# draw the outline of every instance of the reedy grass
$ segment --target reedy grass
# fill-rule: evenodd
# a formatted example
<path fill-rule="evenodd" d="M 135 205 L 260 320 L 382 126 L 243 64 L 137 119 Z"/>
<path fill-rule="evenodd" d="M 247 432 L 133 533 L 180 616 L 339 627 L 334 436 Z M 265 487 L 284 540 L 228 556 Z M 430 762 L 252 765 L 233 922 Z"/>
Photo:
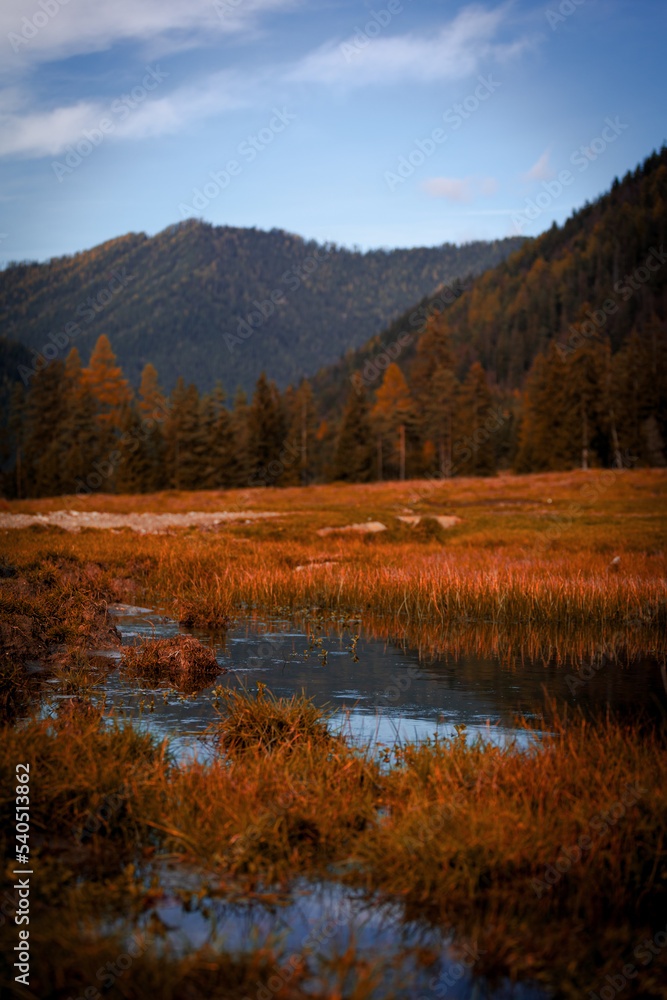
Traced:
<path fill-rule="evenodd" d="M 65 741 L 54 724 L 40 722 L 2 732 L 0 755 L 3 828 L 9 832 L 14 762 L 35 761 L 33 821 L 46 850 L 60 845 L 123 786 L 122 804 L 89 840 L 91 851 L 112 843 L 122 858 L 151 842 L 159 851 L 174 852 L 224 881 L 241 877 L 266 886 L 301 874 L 313 878 L 337 878 L 403 898 L 410 908 L 470 939 L 477 937 L 483 950 L 480 971 L 536 976 L 575 998 L 594 988 L 601 974 L 632 960 L 632 947 L 667 923 L 667 793 L 664 786 L 664 735 L 641 725 L 625 727 L 604 718 L 593 727 L 582 719 L 550 718 L 539 745 L 523 752 L 465 740 L 465 736 L 398 748 L 395 767 L 388 769 L 338 738 L 334 743 L 320 739 L 284 742 L 271 751 L 225 755 L 210 763 L 169 764 L 152 741 L 129 728 L 76 717 L 69 722 Z M 583 834 L 592 841 L 551 886 L 544 875 L 569 853 Z M 296 712 L 294 704 L 276 699 L 268 705 L 279 714 Z M 620 811 L 615 807 L 631 784 L 636 800 Z M 667 997 L 665 985 L 648 990 L 642 982 L 643 996 Z"/>
<path fill-rule="evenodd" d="M 220 723 L 215 728 L 215 738 L 220 750 L 229 756 L 238 756 L 250 753 L 271 753 L 277 750 L 284 755 L 311 745 L 324 750 L 338 746 L 341 738 L 333 736 L 327 725 L 327 718 L 323 710 L 314 705 L 313 700 L 294 694 L 291 699 L 277 698 L 263 683 L 258 683 L 256 697 L 244 689 L 220 689 L 216 692 L 224 707 Z"/>

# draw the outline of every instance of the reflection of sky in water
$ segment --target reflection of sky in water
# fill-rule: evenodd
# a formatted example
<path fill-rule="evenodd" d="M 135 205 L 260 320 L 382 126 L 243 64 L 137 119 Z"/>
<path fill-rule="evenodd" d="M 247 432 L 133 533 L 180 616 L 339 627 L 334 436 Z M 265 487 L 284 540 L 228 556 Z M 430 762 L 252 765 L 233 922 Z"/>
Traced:
<path fill-rule="evenodd" d="M 542 1000 L 548 995 L 535 986 L 505 983 L 493 986 L 474 976 L 477 954 L 474 941 L 458 949 L 452 947 L 452 938 L 436 928 L 405 918 L 403 905 L 334 883 L 310 883 L 303 879 L 294 883 L 289 894 L 271 901 L 227 901 L 205 896 L 194 911 L 187 911 L 179 900 L 169 897 L 154 909 L 167 931 L 162 947 L 182 955 L 206 944 L 235 953 L 248 953 L 268 944 L 280 957 L 275 969 L 256 985 L 263 997 L 272 975 L 278 973 L 292 955 L 303 959 L 310 974 L 309 989 L 320 992 L 334 984 L 323 963 L 334 962 L 352 946 L 358 958 L 378 966 L 378 983 L 371 996 L 376 1000 L 388 995 L 403 998 L 441 998 L 446 996 L 464 1000 Z M 169 891 L 170 884 L 182 888 L 188 883 L 187 873 L 180 868 L 162 871 L 161 884 Z M 427 949 L 431 954 L 428 966 L 418 962 L 419 949 Z M 193 894 L 199 888 L 196 877 L 192 881 Z"/>
<path fill-rule="evenodd" d="M 168 737 L 177 757 L 206 759 L 215 752 L 204 733 L 218 718 L 211 700 L 215 685 L 254 688 L 260 680 L 278 697 L 304 693 L 333 712 L 332 720 L 354 743 L 393 745 L 397 742 L 455 735 L 455 726 L 465 725 L 467 735 L 479 734 L 498 742 L 514 739 L 523 747 L 529 739 L 516 723 L 517 714 L 535 718 L 546 696 L 586 709 L 608 706 L 618 712 L 642 712 L 666 703 L 658 664 L 649 658 L 635 659 L 629 667 L 608 661 L 573 698 L 566 681 L 575 668 L 526 658 L 519 652 L 515 657 L 445 656 L 421 661 L 417 652 L 361 633 L 353 650 L 354 629 L 306 632 L 298 625 L 274 622 L 270 633 L 265 623 L 248 621 L 215 638 L 194 630 L 205 643 L 216 639 L 218 663 L 227 670 L 195 697 L 184 697 L 163 687 L 155 689 L 129 681 L 116 669 L 102 677 L 97 693 L 106 695 L 106 704 L 161 738 Z M 169 890 L 188 887 L 188 872 L 178 867 L 160 874 L 168 895 L 155 909 L 167 930 L 164 947 L 180 952 L 209 943 L 231 951 L 244 951 L 269 942 L 283 955 L 302 954 L 307 935 L 318 937 L 327 926 L 331 931 L 306 955 L 314 993 L 334 985 L 319 962 L 336 959 L 353 943 L 359 959 L 379 963 L 383 976 L 372 997 L 376 1000 L 388 995 L 419 1000 L 542 1000 L 547 995 L 532 985 L 489 984 L 461 965 L 449 939 L 437 929 L 404 918 L 402 906 L 337 884 L 296 883 L 280 905 L 206 898 L 192 909 L 184 909 L 180 898 Z M 177 624 L 146 609 L 127 609 L 116 618 L 125 643 L 176 635 L 183 630 Z M 427 969 L 417 963 L 418 948 L 430 948 L 437 957 Z M 138 713 L 141 700 L 155 711 Z"/>
<path fill-rule="evenodd" d="M 214 686 L 246 686 L 252 691 L 259 680 L 280 698 L 303 692 L 333 713 L 332 725 L 341 727 L 350 740 L 360 745 L 379 743 L 385 745 L 455 735 L 455 725 L 465 725 L 468 736 L 479 734 L 498 743 L 514 738 L 521 747 L 529 744 L 528 736 L 516 723 L 517 715 L 534 718 L 546 696 L 585 710 L 609 705 L 615 712 L 652 711 L 666 699 L 657 661 L 644 658 L 627 667 L 610 661 L 596 671 L 594 679 L 577 690 L 575 698 L 566 683 L 575 668 L 526 658 L 520 652 L 513 657 L 442 656 L 433 660 L 420 660 L 418 653 L 361 633 L 353 651 L 354 630 L 305 633 L 299 626 L 276 623 L 272 633 L 260 622 L 245 622 L 219 637 L 218 662 L 228 671 L 195 697 L 184 699 L 172 691 L 164 701 L 164 689 L 154 690 L 126 680 L 117 670 L 109 673 L 102 684 L 108 705 L 127 712 L 140 725 L 146 725 L 160 737 L 169 736 L 175 753 L 189 757 L 195 749 L 201 760 L 212 751 L 198 736 L 218 719 L 210 698 Z M 175 622 L 144 609 L 128 608 L 115 618 L 126 642 L 177 635 L 181 630 Z M 143 699 L 146 707 L 153 701 L 154 711 L 137 719 L 137 704 Z M 212 641 L 205 633 L 194 631 L 204 642 Z"/>

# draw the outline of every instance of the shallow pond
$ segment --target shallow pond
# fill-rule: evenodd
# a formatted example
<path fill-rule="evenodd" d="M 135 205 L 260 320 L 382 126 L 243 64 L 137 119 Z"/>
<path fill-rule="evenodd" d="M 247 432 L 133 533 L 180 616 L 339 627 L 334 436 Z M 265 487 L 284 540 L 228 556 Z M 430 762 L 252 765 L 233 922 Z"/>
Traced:
<path fill-rule="evenodd" d="M 549 699 L 589 713 L 606 708 L 618 715 L 667 715 L 666 668 L 655 655 L 633 653 L 614 646 L 614 652 L 574 663 L 558 662 L 549 657 L 529 658 L 520 648 L 508 655 L 446 653 L 426 656 L 402 643 L 372 637 L 355 623 L 347 627 L 270 619 L 245 621 L 218 635 L 179 628 L 177 623 L 148 609 L 118 606 L 113 613 L 126 645 L 148 638 L 163 638 L 187 631 L 214 645 L 221 672 L 216 681 L 187 698 L 171 689 L 145 687 L 115 670 L 108 673 L 96 693 L 105 695 L 107 707 L 115 707 L 163 738 L 168 737 L 177 755 L 208 755 L 207 742 L 198 739 L 218 717 L 211 696 L 215 686 L 245 686 L 252 691 L 260 681 L 278 697 L 302 692 L 332 712 L 331 725 L 342 727 L 349 739 L 359 745 L 385 745 L 454 735 L 456 726 L 465 725 L 468 736 L 481 735 L 498 743 L 512 738 L 524 746 L 530 739 L 517 721 L 520 716 L 535 720 Z"/>
<path fill-rule="evenodd" d="M 496 742 L 514 739 L 523 747 L 533 739 L 517 722 L 517 715 L 537 719 L 548 698 L 588 712 L 606 708 L 618 714 L 666 714 L 665 666 L 657 656 L 614 646 L 614 654 L 569 661 L 551 656 L 527 657 L 520 646 L 500 654 L 446 650 L 433 656 L 419 651 L 402 641 L 378 638 L 354 621 L 335 625 L 317 620 L 248 619 L 219 635 L 179 628 L 177 623 L 149 609 L 118 606 L 113 615 L 126 645 L 189 631 L 214 647 L 221 672 L 215 681 L 193 695 L 138 683 L 114 668 L 101 672 L 95 695 L 137 724 L 168 740 L 176 757 L 205 759 L 214 752 L 205 732 L 217 721 L 214 688 L 243 685 L 252 691 L 260 681 L 279 697 L 304 692 L 332 712 L 331 725 L 343 727 L 352 743 L 375 746 L 455 734 L 457 725 Z M 376 1000 L 386 997 L 471 1000 L 544 1000 L 549 994 L 534 984 L 490 983 L 480 977 L 447 933 L 406 912 L 403 904 L 341 885 L 332 880 L 313 884 L 300 879 L 276 892 L 274 899 L 231 899 L 211 883 L 195 903 L 183 903 L 183 891 L 196 893 L 207 884 L 204 874 L 176 865 L 156 873 L 164 895 L 152 910 L 165 928 L 164 948 L 182 953 L 205 944 L 239 952 L 269 944 L 283 956 L 300 955 L 307 964 L 313 993 L 331 990 L 333 995 L 350 995 L 354 982 L 336 979 L 347 949 L 353 947 L 356 960 L 377 970 L 378 982 L 368 996 Z M 269 1000 L 274 991 L 269 979 L 257 983 L 256 1000 Z M 121 653 L 104 654 L 117 661 Z"/>

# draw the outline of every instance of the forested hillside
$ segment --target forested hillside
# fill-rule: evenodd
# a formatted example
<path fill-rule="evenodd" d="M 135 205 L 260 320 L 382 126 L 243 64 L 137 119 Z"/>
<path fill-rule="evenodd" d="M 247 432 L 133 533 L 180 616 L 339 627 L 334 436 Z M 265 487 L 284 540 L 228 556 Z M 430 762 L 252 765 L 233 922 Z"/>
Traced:
<path fill-rule="evenodd" d="M 375 399 L 390 362 L 399 366 L 419 418 L 414 419 L 413 462 L 434 436 L 449 439 L 450 411 L 460 412 L 460 390 L 476 365 L 484 369 L 487 387 L 506 413 L 502 432 L 495 435 L 497 459 L 508 461 L 520 470 L 567 467 L 582 462 L 620 464 L 620 453 L 629 450 L 636 461 L 663 465 L 667 435 L 667 149 L 663 149 L 613 185 L 609 193 L 573 214 L 567 222 L 526 243 L 508 259 L 477 278 L 455 283 L 422 300 L 367 344 L 316 375 L 312 384 L 324 417 L 335 426 L 352 386 Z M 449 392 L 433 388 L 445 372 L 452 381 Z M 425 416 L 431 406 L 438 411 L 433 419 Z"/>
<path fill-rule="evenodd" d="M 334 361 L 351 348 L 362 345 L 416 299 L 460 275 L 479 273 L 496 264 L 523 243 L 519 238 L 496 242 L 362 253 L 316 243 L 285 232 L 219 227 L 193 220 L 168 228 L 153 238 L 131 233 L 82 253 L 41 264 L 15 264 L 0 272 L 0 334 L 42 352 L 46 359 L 63 358 L 74 344 L 86 358 L 101 334 L 108 336 L 131 385 L 137 388 L 142 368 L 149 361 L 159 370 L 163 385 L 170 391 L 180 375 L 206 392 L 220 379 L 230 392 L 241 386 L 249 392 L 263 369 L 269 370 L 280 388 Z"/>
<path fill-rule="evenodd" d="M 284 359 L 277 353 L 257 380 L 251 400 L 241 390 L 229 402 L 221 386 L 201 394 L 198 386 L 180 378 L 169 394 L 152 362 L 145 364 L 137 393 L 114 354 L 115 344 L 102 334 L 89 357 L 71 347 L 65 359 L 38 360 L 27 387 L 15 380 L 2 435 L 5 496 L 236 487 L 425 476 L 488 475 L 503 467 L 521 471 L 667 464 L 667 149 L 662 148 L 600 198 L 479 277 L 445 284 L 368 343 L 310 381 L 300 379 L 281 393 L 272 377 Z M 5 356 L 20 364 L 21 348 L 5 342 Z"/>

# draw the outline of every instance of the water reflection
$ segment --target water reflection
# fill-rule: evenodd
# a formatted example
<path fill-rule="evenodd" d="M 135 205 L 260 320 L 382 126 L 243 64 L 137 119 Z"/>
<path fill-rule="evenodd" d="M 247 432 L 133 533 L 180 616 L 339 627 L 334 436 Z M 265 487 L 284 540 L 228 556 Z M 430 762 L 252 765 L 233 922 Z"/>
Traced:
<path fill-rule="evenodd" d="M 342 726 L 352 742 L 388 744 L 454 735 L 456 726 L 465 725 L 468 733 L 501 742 L 511 738 L 525 746 L 527 735 L 517 723 L 517 716 L 535 720 L 549 699 L 589 714 L 606 708 L 618 715 L 664 717 L 667 713 L 664 658 L 629 646 L 613 633 L 588 656 L 564 656 L 557 649 L 532 658 L 518 645 L 499 652 L 480 652 L 473 641 L 473 653 L 462 651 L 461 635 L 453 648 L 434 653 L 409 647 L 403 638 L 392 641 L 354 623 L 330 625 L 314 617 L 307 621 L 247 620 L 218 636 L 190 630 L 203 641 L 214 644 L 222 675 L 191 697 L 139 685 L 116 670 L 108 674 L 103 685 L 107 703 L 136 717 L 139 703 L 143 702 L 141 725 L 147 725 L 160 737 L 170 737 L 177 754 L 189 756 L 197 745 L 199 757 L 209 752 L 205 743 L 195 740 L 218 718 L 210 695 L 215 685 L 253 687 L 260 680 L 276 695 L 289 697 L 302 691 L 332 711 L 332 725 Z M 116 619 L 125 643 L 172 636 L 184 631 L 175 622 L 144 608 L 118 607 Z"/>

